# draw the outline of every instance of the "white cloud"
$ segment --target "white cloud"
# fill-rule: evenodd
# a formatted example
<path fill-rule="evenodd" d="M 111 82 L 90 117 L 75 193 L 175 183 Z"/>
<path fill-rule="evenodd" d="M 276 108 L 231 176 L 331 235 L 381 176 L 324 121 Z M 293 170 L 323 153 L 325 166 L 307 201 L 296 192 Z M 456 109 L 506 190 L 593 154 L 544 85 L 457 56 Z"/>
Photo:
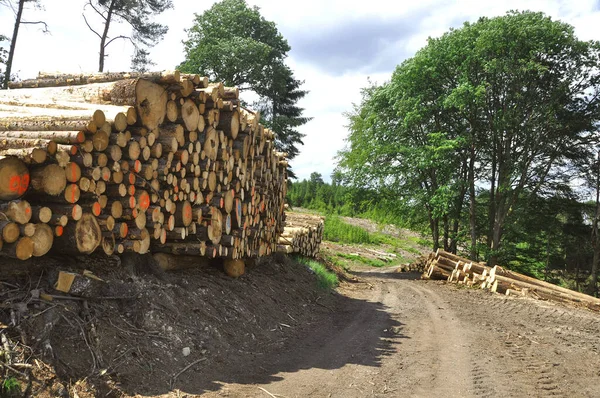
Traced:
<path fill-rule="evenodd" d="M 367 84 L 367 76 L 380 83 L 390 78 L 394 66 L 426 44 L 427 37 L 437 37 L 452 27 L 458 27 L 465 21 L 475 21 L 481 16 L 498 16 L 512 9 L 542 11 L 575 27 L 576 34 L 583 40 L 600 39 L 600 7 L 595 0 L 485 0 L 460 0 L 392 1 L 305 0 L 301 2 L 274 0 L 248 0 L 248 4 L 259 6 L 264 17 L 277 23 L 279 29 L 292 45 L 289 61 L 297 77 L 306 81 L 305 88 L 311 92 L 300 104 L 314 119 L 300 129 L 307 135 L 300 155 L 293 162 L 293 166 L 299 178 L 306 178 L 315 170 L 328 179 L 334 166 L 334 155 L 343 147 L 346 134 L 344 112 L 352 109 L 352 103 L 360 101 L 360 89 Z M 97 70 L 99 40 L 87 27 L 81 16 L 84 0 L 42 0 L 46 11 L 26 10 L 24 17 L 29 20 L 46 20 L 52 35 L 43 35 L 35 25 L 23 26 L 20 32 L 13 70 L 22 78 L 34 77 L 38 71 L 91 72 Z M 309 37 L 319 47 L 321 35 L 333 32 L 341 25 L 355 24 L 358 33 L 368 35 L 373 33 L 361 26 L 361 21 L 399 21 L 411 25 L 399 30 L 408 34 L 388 43 L 378 51 L 376 57 L 382 62 L 366 59 L 343 71 L 323 68 L 323 60 L 294 50 L 294 43 Z M 191 2 L 182 0 L 174 0 L 175 9 L 167 11 L 156 19 L 170 27 L 165 39 L 151 50 L 151 57 L 157 64 L 156 69 L 172 69 L 183 60 L 183 47 L 181 43 L 186 37 L 185 28 L 191 27 L 195 13 L 201 13 L 212 5 L 212 1 Z M 131 44 L 121 40 L 110 45 L 106 64 L 107 70 L 120 71 L 130 68 Z M 14 16 L 11 9 L 0 6 L 0 34 L 11 35 Z M 381 70 L 381 64 L 390 70 Z"/>

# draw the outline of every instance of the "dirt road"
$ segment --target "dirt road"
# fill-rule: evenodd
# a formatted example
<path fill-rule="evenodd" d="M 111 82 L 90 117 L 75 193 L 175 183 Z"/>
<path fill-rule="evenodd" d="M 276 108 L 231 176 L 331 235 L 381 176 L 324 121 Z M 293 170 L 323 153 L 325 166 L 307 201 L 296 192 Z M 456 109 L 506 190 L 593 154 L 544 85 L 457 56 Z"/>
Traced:
<path fill-rule="evenodd" d="M 212 391 L 204 395 L 211 397 L 370 397 L 538 397 L 554 396 L 577 397 L 600 397 L 600 316 L 594 313 L 537 301 L 504 297 L 477 290 L 418 280 L 414 275 L 365 268 L 353 271 L 361 282 L 346 285 L 340 289 L 339 300 L 328 316 L 309 326 L 309 332 L 290 340 L 273 353 L 226 365 L 228 375 L 224 379 L 220 370 L 213 372 L 207 369 L 198 377 L 211 379 Z"/>

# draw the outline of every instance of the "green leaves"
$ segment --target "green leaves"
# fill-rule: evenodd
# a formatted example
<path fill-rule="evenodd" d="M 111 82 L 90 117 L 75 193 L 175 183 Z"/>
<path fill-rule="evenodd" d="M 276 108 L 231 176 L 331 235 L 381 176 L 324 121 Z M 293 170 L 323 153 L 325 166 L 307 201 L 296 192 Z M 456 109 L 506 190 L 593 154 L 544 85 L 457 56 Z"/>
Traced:
<path fill-rule="evenodd" d="M 4 88 L 5 69 L 8 56 L 8 51 L 5 47 L 0 47 L 0 88 Z M 0 44 L 2 44 L 2 42 L 8 42 L 9 39 L 6 36 L 0 35 Z"/>
<path fill-rule="evenodd" d="M 228 85 L 237 85 L 244 89 L 250 89 L 262 96 L 268 92 L 270 84 L 270 76 L 277 65 L 282 64 L 290 48 L 287 42 L 278 31 L 274 23 L 266 20 L 260 13 L 258 7 L 249 8 L 244 0 L 224 0 L 215 4 L 202 14 L 196 16 L 194 25 L 188 32 L 188 40 L 184 41 L 186 60 L 178 67 L 184 72 L 208 75 L 211 79 L 221 81 Z"/>
<path fill-rule="evenodd" d="M 263 123 L 277 133 L 275 144 L 279 151 L 287 152 L 289 159 L 293 159 L 298 153 L 297 145 L 302 143 L 303 134 L 298 131 L 298 127 L 308 122 L 310 118 L 303 116 L 303 109 L 295 105 L 308 92 L 300 88 L 303 82 L 294 78 L 292 71 L 284 62 L 290 47 L 273 22 L 266 20 L 260 13 L 258 7 L 249 7 L 244 0 L 223 0 L 215 4 L 202 14 L 196 16 L 194 24 L 187 32 L 189 37 L 184 43 L 186 58 L 178 67 L 183 72 L 201 74 L 230 86 L 237 86 L 242 90 L 248 90 L 257 94 L 259 99 L 254 105 L 261 113 Z M 294 177 L 293 171 L 288 170 L 290 177 Z"/>
<path fill-rule="evenodd" d="M 346 148 L 340 154 L 339 170 L 356 186 L 393 189 L 401 200 L 417 203 L 428 216 L 432 234 L 438 234 L 440 222 L 444 224 L 445 234 L 450 234 L 449 224 L 458 223 L 457 237 L 465 219 L 463 205 L 470 199 L 472 247 L 476 244 L 477 192 L 489 187 L 491 191 L 487 219 L 492 221 L 485 227 L 495 253 L 498 253 L 506 220 L 527 194 L 547 193 L 569 183 L 580 171 L 576 166 L 590 163 L 590 145 L 599 143 L 596 131 L 600 117 L 599 43 L 578 41 L 571 26 L 534 12 L 511 12 L 500 18 L 483 18 L 428 41 L 428 45 L 397 67 L 389 83 L 364 89 L 362 102 L 348 115 L 349 131 Z"/>
<path fill-rule="evenodd" d="M 145 47 L 149 47 L 157 43 L 168 32 L 168 27 L 164 25 L 151 21 L 150 17 L 161 13 L 173 7 L 172 0 L 88 0 L 84 7 L 84 20 L 89 29 L 100 39 L 100 50 L 99 71 L 102 72 L 104 68 L 105 51 L 109 44 L 118 39 L 128 40 L 136 47 L 132 60 L 132 68 L 137 71 L 143 71 L 153 64 L 148 58 L 149 52 Z M 133 29 L 128 37 L 123 35 L 112 37 L 108 35 L 111 24 L 126 22 Z M 97 20 L 99 16 L 101 22 L 98 28 L 93 26 L 93 18 Z"/>

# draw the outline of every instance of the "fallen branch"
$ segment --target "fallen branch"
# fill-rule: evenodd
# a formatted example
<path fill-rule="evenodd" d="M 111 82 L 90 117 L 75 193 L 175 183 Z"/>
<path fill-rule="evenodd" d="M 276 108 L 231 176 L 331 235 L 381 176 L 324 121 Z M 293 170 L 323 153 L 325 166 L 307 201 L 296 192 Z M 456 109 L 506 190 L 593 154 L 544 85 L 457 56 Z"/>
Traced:
<path fill-rule="evenodd" d="M 9 365 L 2 361 L 0 361 L 0 366 L 4 367 L 15 373 L 24 378 L 28 377 L 27 376 L 26 374 L 14 368 L 13 366 Z"/>
<path fill-rule="evenodd" d="M 172 377 L 170 383 L 170 388 L 173 389 L 174 384 L 177 378 L 182 374 L 188 370 L 193 366 L 197 364 L 206 360 L 208 359 L 206 358 L 202 358 L 191 363 L 185 367 L 180 371 L 173 376 Z"/>

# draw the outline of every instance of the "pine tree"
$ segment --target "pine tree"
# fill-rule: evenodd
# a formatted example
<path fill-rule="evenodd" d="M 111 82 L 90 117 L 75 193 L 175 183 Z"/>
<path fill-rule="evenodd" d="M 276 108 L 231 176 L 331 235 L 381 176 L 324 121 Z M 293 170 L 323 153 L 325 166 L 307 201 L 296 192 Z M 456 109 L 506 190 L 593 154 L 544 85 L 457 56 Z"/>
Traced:
<path fill-rule="evenodd" d="M 132 62 L 132 66 L 139 65 L 140 60 L 148 61 L 147 57 L 148 53 L 144 48 L 155 44 L 168 32 L 168 27 L 151 21 L 149 16 L 157 15 L 172 7 L 172 0 L 88 0 L 84 7 L 83 17 L 88 27 L 100 40 L 99 63 L 98 71 L 103 73 L 105 59 L 108 55 L 105 49 L 114 41 L 120 39 L 128 40 L 136 47 Z M 120 35 L 110 38 L 109 31 L 112 24 L 126 22 L 133 28 L 130 36 Z M 92 27 L 86 16 L 86 12 L 91 13 L 90 9 L 101 18 L 102 33 Z"/>

